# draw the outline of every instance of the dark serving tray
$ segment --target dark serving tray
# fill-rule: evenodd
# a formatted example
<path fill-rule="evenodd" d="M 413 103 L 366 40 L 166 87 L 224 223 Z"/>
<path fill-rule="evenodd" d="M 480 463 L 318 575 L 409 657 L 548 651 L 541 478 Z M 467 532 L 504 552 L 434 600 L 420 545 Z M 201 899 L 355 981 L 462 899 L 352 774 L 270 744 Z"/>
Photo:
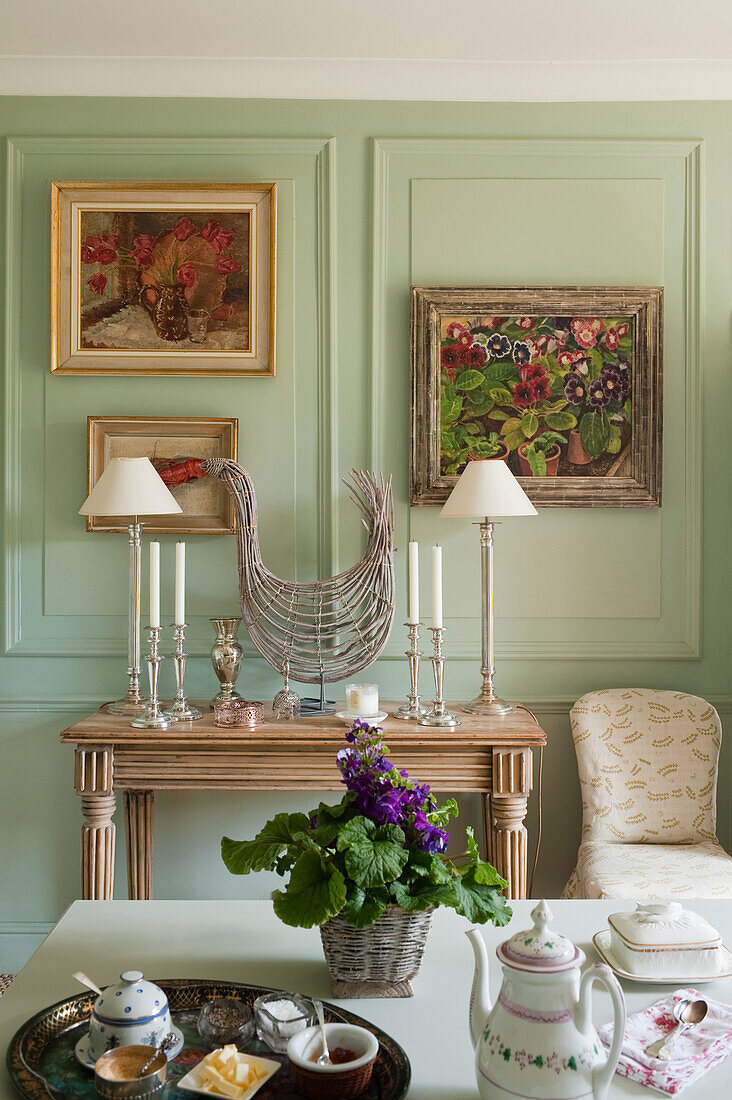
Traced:
<path fill-rule="evenodd" d="M 97 1097 L 93 1073 L 80 1067 L 73 1048 L 87 1028 L 95 998 L 93 993 L 84 993 L 66 999 L 37 1013 L 17 1031 L 8 1049 L 7 1065 L 10 1076 L 20 1095 L 28 1100 L 59 1100 L 66 1097 L 93 1100 Z M 193 979 L 169 979 L 156 982 L 167 994 L 174 1023 L 184 1032 L 185 1045 L 178 1057 L 169 1063 L 168 1080 L 162 1095 L 165 1100 L 192 1100 L 194 1094 L 176 1084 L 210 1049 L 198 1035 L 196 1024 L 200 1008 L 215 997 L 236 997 L 251 1007 L 257 997 L 272 990 L 239 983 Z M 330 1022 L 346 1022 L 368 1028 L 378 1039 L 380 1046 L 370 1087 L 363 1095 L 363 1100 L 402 1100 L 407 1091 L 411 1074 L 410 1063 L 404 1050 L 382 1030 L 355 1014 L 324 1001 L 325 1019 Z M 302 1100 L 292 1080 L 286 1055 L 275 1054 L 255 1037 L 245 1049 L 280 1061 L 284 1067 L 257 1093 L 257 1100 Z"/>

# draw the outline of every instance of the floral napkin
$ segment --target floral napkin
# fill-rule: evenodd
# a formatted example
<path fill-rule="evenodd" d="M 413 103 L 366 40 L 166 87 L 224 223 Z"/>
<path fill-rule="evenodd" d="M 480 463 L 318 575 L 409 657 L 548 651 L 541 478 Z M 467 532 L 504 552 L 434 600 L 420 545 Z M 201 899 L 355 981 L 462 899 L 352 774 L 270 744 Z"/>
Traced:
<path fill-rule="evenodd" d="M 732 1007 L 705 997 L 709 1007 L 707 1016 L 703 1023 L 684 1033 L 675 1040 L 670 1060 L 666 1062 L 645 1055 L 645 1048 L 654 1041 L 669 1033 L 677 1022 L 673 1015 L 674 1005 L 684 999 L 699 999 L 702 995 L 692 988 L 678 989 L 642 1011 L 630 1015 L 627 1020 L 623 1047 L 616 1072 L 666 1095 L 675 1095 L 698 1080 L 712 1068 L 725 1060 L 732 1051 Z M 600 1027 L 599 1034 L 604 1045 L 609 1047 L 612 1041 L 613 1024 Z"/>

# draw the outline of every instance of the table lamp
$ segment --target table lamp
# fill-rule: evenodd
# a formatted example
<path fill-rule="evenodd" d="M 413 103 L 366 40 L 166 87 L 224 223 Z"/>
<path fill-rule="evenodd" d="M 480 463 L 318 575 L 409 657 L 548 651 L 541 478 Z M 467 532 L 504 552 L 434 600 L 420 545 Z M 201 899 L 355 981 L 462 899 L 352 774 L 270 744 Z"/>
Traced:
<path fill-rule="evenodd" d="M 480 526 L 482 598 L 482 688 L 478 697 L 463 706 L 465 713 L 492 716 L 504 715 L 514 709 L 512 704 L 496 696 L 494 689 L 495 667 L 494 642 L 493 571 L 493 541 L 494 517 L 503 517 L 537 515 L 536 510 L 502 459 L 482 459 L 469 461 L 440 513 L 442 517 L 483 517 Z"/>
<path fill-rule="evenodd" d="M 127 695 L 107 708 L 110 713 L 133 716 L 144 712 L 146 704 L 140 693 L 140 600 L 141 578 L 141 516 L 177 514 L 183 511 L 164 483 L 147 457 L 137 458 L 112 458 L 80 509 L 79 514 L 88 515 L 118 517 L 128 524 L 130 550 L 129 571 L 128 668 L 129 685 Z"/>

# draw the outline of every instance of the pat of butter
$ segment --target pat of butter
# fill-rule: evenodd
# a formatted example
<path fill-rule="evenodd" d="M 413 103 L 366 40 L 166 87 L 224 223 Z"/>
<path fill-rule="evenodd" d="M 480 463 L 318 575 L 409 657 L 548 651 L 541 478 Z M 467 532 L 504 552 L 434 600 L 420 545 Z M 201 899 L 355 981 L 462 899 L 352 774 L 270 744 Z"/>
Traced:
<path fill-rule="evenodd" d="M 222 1095 L 238 1100 L 243 1094 L 243 1089 L 238 1085 L 229 1081 L 224 1077 L 211 1065 L 204 1065 L 201 1074 L 201 1079 L 203 1086 Z"/>
<path fill-rule="evenodd" d="M 242 1061 L 238 1061 L 235 1070 L 235 1082 L 238 1084 L 246 1084 L 249 1082 L 250 1074 L 250 1065 L 246 1062 Z"/>

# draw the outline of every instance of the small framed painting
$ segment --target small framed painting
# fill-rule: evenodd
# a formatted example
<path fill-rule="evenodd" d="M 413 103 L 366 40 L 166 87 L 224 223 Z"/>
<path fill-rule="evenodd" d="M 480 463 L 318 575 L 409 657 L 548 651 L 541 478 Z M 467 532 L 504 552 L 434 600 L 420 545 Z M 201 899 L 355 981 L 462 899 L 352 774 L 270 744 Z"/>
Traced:
<path fill-rule="evenodd" d="M 662 441 L 662 355 L 663 289 L 658 287 L 609 288 L 411 288 L 411 504 L 443 504 L 470 459 L 503 458 L 535 505 L 547 506 L 659 507 L 661 503 Z"/>
<path fill-rule="evenodd" d="M 234 532 L 234 513 L 230 496 L 220 480 L 205 473 L 201 466 L 202 460 L 213 457 L 237 459 L 238 420 L 234 418 L 175 417 L 89 416 L 87 422 L 88 457 L 87 496 L 113 457 L 148 457 L 182 508 L 182 514 L 145 517 L 145 530 L 152 533 L 227 534 Z M 125 532 L 128 519 L 122 517 L 87 516 L 87 532 Z"/>
<path fill-rule="evenodd" d="M 276 208 L 276 184 L 187 184 L 158 182 L 54 182 L 51 186 L 52 210 L 52 328 L 51 371 L 60 374 L 269 376 L 274 375 Z"/>

